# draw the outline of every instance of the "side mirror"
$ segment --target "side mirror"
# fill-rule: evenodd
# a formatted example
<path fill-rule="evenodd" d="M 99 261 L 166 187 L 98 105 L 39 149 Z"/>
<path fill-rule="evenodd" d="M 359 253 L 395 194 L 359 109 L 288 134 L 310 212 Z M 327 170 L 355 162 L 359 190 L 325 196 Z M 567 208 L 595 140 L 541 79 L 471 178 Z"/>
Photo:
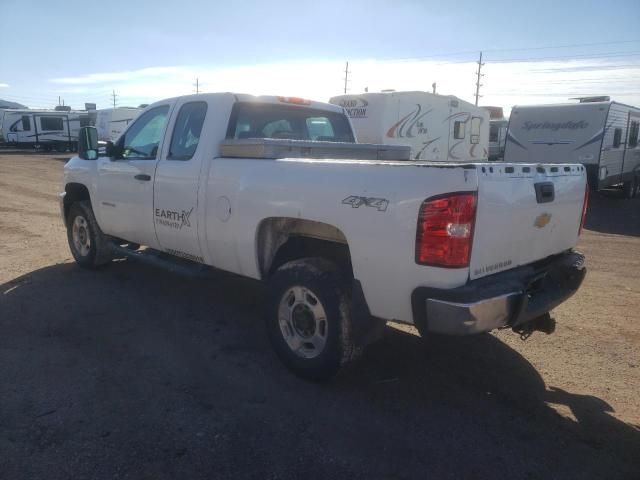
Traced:
<path fill-rule="evenodd" d="M 78 153 L 79 157 L 86 160 L 94 160 L 98 158 L 98 141 L 97 128 L 88 126 L 90 127 L 83 127 L 79 130 L 78 143 L 79 152 Z"/>

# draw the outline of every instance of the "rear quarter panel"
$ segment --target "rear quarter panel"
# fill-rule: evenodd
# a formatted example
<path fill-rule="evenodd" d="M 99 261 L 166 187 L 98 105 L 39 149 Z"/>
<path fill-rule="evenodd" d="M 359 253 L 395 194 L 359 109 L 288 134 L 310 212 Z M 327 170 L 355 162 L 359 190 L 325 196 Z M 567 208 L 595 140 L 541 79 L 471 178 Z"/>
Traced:
<path fill-rule="evenodd" d="M 217 158 L 212 161 L 206 187 L 206 237 L 208 262 L 219 268 L 255 278 L 260 278 L 256 243 L 259 226 L 263 220 L 273 217 L 286 217 L 312 220 L 334 226 L 342 232 L 348 241 L 355 278 L 361 281 L 366 299 L 373 315 L 412 323 L 410 293 L 418 286 L 449 288 L 464 284 L 468 277 L 468 269 L 442 269 L 417 265 L 415 261 L 415 241 L 418 211 L 422 202 L 428 197 L 452 191 L 475 191 L 477 187 L 476 170 L 455 166 L 444 168 L 409 162 L 379 162 L 333 160 L 262 160 Z M 389 203 L 384 210 L 364 205 L 357 208 L 343 201 L 352 195 L 382 199 Z M 228 204 L 231 214 L 226 220 L 223 206 Z"/>

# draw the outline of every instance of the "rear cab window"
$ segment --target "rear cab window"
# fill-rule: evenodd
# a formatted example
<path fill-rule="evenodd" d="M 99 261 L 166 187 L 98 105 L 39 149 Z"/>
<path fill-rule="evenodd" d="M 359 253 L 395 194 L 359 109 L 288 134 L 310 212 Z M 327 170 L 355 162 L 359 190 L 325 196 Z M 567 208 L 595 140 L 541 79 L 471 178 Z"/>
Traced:
<path fill-rule="evenodd" d="M 347 117 L 342 113 L 303 107 L 265 103 L 251 102 L 237 102 L 233 107 L 227 131 L 227 139 L 267 138 L 355 143 L 355 139 Z"/>
<path fill-rule="evenodd" d="M 170 160 L 181 160 L 185 161 L 192 158 L 197 148 L 201 134 L 207 110 L 207 102 L 188 102 L 181 107 L 176 120 L 172 136 L 169 152 L 167 158 Z"/>

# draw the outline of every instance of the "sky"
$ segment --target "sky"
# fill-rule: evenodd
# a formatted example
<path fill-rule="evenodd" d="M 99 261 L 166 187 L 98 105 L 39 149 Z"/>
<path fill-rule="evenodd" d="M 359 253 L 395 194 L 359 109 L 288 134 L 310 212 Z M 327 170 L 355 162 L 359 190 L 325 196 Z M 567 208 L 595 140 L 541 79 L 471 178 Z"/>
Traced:
<path fill-rule="evenodd" d="M 479 52 L 484 52 L 479 104 L 502 106 L 508 112 L 513 104 L 561 103 L 575 96 L 609 95 L 615 100 L 640 106 L 640 0 L 611 0 L 607 2 L 561 1 L 498 2 L 457 0 L 452 2 L 403 0 L 387 1 L 255 1 L 229 2 L 185 0 L 164 3 L 157 0 L 102 1 L 0 0 L 2 51 L 0 55 L 0 98 L 35 107 L 54 107 L 60 99 L 75 108 L 82 108 L 85 102 L 97 103 L 99 108 L 111 107 L 115 90 L 117 106 L 135 106 L 173 96 L 195 93 L 196 78 L 201 92 L 231 91 L 244 93 L 298 96 L 323 101 L 344 92 L 345 62 L 349 61 L 348 94 L 386 89 L 431 91 L 434 81 L 438 93 L 455 95 L 473 103 Z"/>

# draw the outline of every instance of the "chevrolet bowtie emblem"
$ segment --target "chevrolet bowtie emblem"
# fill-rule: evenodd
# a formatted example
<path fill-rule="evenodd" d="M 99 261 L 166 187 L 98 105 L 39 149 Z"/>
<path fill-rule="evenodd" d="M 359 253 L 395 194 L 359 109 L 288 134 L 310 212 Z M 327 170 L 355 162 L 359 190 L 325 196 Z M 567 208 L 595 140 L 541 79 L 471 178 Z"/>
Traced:
<path fill-rule="evenodd" d="M 534 224 L 535 227 L 539 228 L 543 228 L 550 222 L 552 215 L 548 213 L 543 213 L 536 217 Z"/>

